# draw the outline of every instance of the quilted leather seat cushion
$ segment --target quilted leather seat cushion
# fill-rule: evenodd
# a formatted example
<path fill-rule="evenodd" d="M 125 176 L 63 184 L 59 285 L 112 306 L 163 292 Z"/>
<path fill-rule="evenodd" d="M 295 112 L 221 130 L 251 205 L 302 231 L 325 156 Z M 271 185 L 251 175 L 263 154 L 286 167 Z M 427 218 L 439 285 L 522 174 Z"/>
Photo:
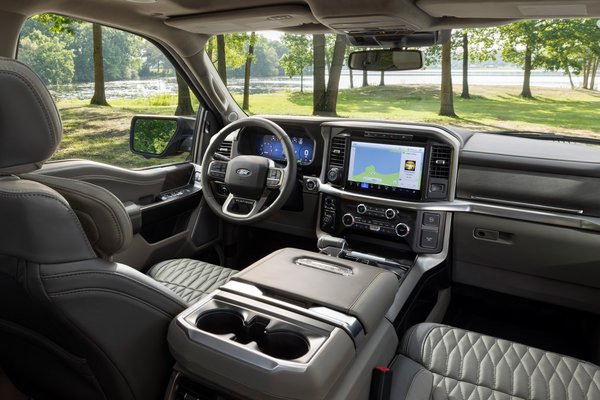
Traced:
<path fill-rule="evenodd" d="M 155 265 L 149 270 L 148 275 L 171 290 L 190 305 L 224 284 L 238 271 L 201 261 L 189 259 L 176 259 L 165 261 Z"/>
<path fill-rule="evenodd" d="M 572 358 L 484 335 L 439 324 L 418 324 L 406 333 L 401 349 L 401 355 L 394 365 L 395 375 L 394 399 L 430 399 L 483 400 L 487 399 L 502 400 L 575 400 L 600 399 L 600 368 L 592 364 Z"/>

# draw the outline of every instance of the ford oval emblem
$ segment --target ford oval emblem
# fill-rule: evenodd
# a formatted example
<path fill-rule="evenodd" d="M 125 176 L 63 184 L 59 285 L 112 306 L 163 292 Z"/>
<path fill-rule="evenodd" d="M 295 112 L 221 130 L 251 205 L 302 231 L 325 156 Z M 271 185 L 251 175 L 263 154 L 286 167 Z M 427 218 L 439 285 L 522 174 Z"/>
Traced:
<path fill-rule="evenodd" d="M 251 171 L 245 168 L 240 168 L 236 170 L 236 172 L 237 174 L 243 177 L 247 177 L 251 175 L 252 173 Z"/>

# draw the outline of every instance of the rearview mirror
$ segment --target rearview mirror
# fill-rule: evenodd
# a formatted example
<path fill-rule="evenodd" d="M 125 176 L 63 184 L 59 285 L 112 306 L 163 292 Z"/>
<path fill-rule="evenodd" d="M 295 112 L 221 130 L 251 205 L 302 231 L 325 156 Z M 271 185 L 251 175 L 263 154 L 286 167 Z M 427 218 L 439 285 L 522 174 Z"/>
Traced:
<path fill-rule="evenodd" d="M 348 64 L 349 68 L 353 70 L 380 71 L 396 71 L 420 69 L 423 65 L 423 60 L 421 51 L 415 50 L 399 50 L 379 49 L 377 50 L 371 50 L 354 52 L 349 55 Z"/>
<path fill-rule="evenodd" d="M 134 116 L 131 123 L 130 136 L 130 149 L 132 153 L 140 155 L 146 158 L 163 158 L 191 151 L 193 132 L 195 122 L 195 118 L 185 117 L 155 116 Z"/>

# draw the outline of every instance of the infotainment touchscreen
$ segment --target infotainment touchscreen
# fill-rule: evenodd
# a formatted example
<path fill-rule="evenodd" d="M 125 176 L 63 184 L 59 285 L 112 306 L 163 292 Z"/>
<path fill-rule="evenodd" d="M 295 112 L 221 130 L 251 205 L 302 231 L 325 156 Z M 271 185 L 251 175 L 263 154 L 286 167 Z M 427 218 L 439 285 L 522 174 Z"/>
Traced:
<path fill-rule="evenodd" d="M 355 141 L 351 145 L 347 178 L 347 187 L 361 191 L 378 192 L 387 192 L 393 194 L 407 195 L 411 198 L 420 194 L 422 179 L 424 168 L 425 148 L 413 146 Z"/>

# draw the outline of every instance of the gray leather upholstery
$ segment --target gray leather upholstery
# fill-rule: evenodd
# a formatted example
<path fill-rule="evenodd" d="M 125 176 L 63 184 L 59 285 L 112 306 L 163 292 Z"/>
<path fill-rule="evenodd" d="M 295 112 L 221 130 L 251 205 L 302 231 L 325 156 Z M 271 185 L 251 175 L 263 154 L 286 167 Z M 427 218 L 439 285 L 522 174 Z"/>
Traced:
<path fill-rule="evenodd" d="M 162 262 L 151 268 L 147 274 L 168 288 L 190 305 L 224 284 L 238 271 L 214 265 L 206 262 L 188 259 L 176 259 Z"/>
<path fill-rule="evenodd" d="M 58 148 L 62 135 L 62 129 L 59 114 L 53 101 L 48 91 L 33 71 L 23 64 L 11 59 L 0 57 L 0 175 L 29 172 L 38 169 L 54 152 Z"/>
<path fill-rule="evenodd" d="M 467 400 L 484 399 L 505 400 L 583 400 L 600 399 L 600 368 L 590 363 L 504 340 L 439 324 L 418 324 L 406 333 L 400 350 L 401 354 L 393 364 L 394 376 L 392 398 L 396 400 L 423 399 L 440 400 L 444 399 Z"/>
<path fill-rule="evenodd" d="M 98 255 L 105 259 L 109 259 L 115 254 L 129 246 L 132 238 L 132 227 L 131 220 L 121 201 L 109 191 L 96 185 L 81 181 L 38 174 L 28 174 L 20 176 L 24 179 L 32 180 L 46 185 L 60 193 L 67 201 L 76 214 L 84 230 L 91 245 Z"/>
<path fill-rule="evenodd" d="M 61 137 L 60 120 L 52 99 L 40 81 L 28 68 L 13 60 L 0 58 L 0 364 L 12 382 L 24 393 L 35 399 L 128 399 L 162 399 L 174 362 L 168 351 L 166 336 L 169 322 L 187 306 L 180 298 L 152 279 L 131 268 L 100 259 L 92 247 L 80 220 L 86 225 L 86 216 L 73 211 L 69 202 L 77 206 L 95 202 L 103 206 L 101 217 L 108 220 L 87 227 L 88 234 L 94 230 L 116 232 L 117 239 L 94 241 L 100 253 L 108 254 L 127 244 L 128 229 L 125 217 L 106 204 L 114 200 L 99 188 L 87 186 L 78 194 L 74 189 L 82 184 L 54 180 L 55 186 L 61 188 L 65 196 L 43 184 L 47 181 L 39 176 L 36 181 L 12 175 L 34 170 L 55 151 Z"/>

